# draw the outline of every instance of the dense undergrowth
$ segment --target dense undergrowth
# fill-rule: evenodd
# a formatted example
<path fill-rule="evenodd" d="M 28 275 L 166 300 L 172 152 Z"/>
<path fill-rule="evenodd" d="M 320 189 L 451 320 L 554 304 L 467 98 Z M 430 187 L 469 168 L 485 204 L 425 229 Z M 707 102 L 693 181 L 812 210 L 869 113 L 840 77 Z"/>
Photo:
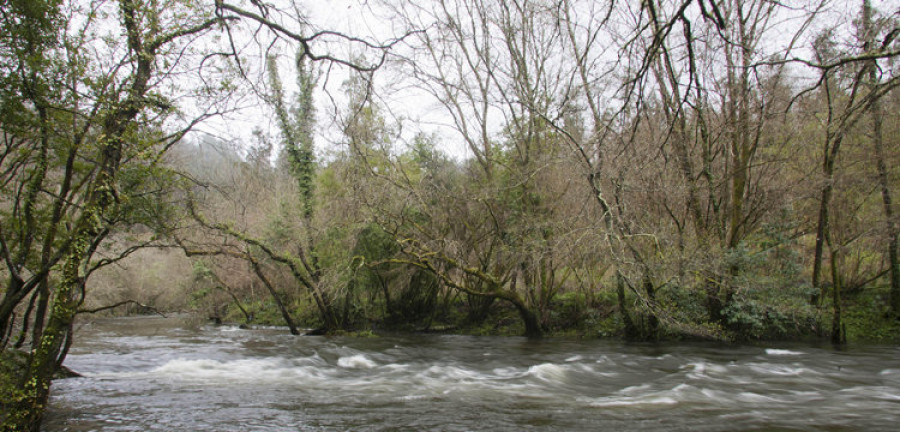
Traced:
<path fill-rule="evenodd" d="M 803 299 L 764 304 L 758 299 L 747 298 L 735 303 L 727 312 L 726 325 L 710 322 L 700 301 L 690 299 L 683 290 L 675 289 L 664 293 L 663 300 L 670 305 L 672 323 L 651 334 L 646 331 L 650 317 L 638 313 L 632 317 L 645 331 L 636 338 L 627 336 L 622 318 L 618 311 L 614 293 L 604 291 L 598 294 L 564 293 L 554 300 L 544 328 L 546 337 L 569 337 L 625 340 L 630 339 L 665 341 L 704 339 L 743 343 L 773 341 L 827 341 L 831 327 L 830 303 L 817 307 L 803 303 Z M 497 301 L 479 315 L 475 315 L 462 297 L 456 297 L 416 322 L 401 322 L 384 315 L 359 317 L 356 323 L 339 333 L 369 335 L 384 332 L 416 332 L 448 334 L 519 336 L 523 334 L 523 326 L 514 308 Z M 884 299 L 888 294 L 887 286 L 877 286 L 848 295 L 844 302 L 844 325 L 849 343 L 900 343 L 900 320 L 891 315 Z M 239 325 L 283 326 L 284 322 L 273 302 L 261 301 L 243 306 L 252 316 L 251 320 L 238 308 L 232 305 L 226 307 L 219 321 Z M 299 303 L 294 305 L 299 325 L 311 331 L 322 325 L 311 305 Z"/>

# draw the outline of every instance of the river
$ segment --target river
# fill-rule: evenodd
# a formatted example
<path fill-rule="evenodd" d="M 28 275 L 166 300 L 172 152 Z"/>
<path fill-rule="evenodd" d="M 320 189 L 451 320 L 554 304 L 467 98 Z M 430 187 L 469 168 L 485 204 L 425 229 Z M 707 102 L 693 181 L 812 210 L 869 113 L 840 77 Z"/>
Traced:
<path fill-rule="evenodd" d="M 615 431 L 782 431 L 896 430 L 900 424 L 900 346 L 860 346 L 841 351 L 807 345 L 743 346 L 698 343 L 628 344 L 615 341 L 556 339 L 534 341 L 515 337 L 482 337 L 439 335 L 393 335 L 369 338 L 290 336 L 285 329 L 244 329 L 228 326 L 191 325 L 185 318 L 139 318 L 100 319 L 81 325 L 65 365 L 84 376 L 54 382 L 44 431 Z"/>

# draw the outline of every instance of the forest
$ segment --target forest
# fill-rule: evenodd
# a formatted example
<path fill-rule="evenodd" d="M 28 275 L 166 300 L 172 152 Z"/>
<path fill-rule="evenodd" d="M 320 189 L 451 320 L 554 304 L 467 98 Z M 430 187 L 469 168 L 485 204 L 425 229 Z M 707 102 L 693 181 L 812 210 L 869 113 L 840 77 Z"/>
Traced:
<path fill-rule="evenodd" d="M 694 339 L 732 341 L 819 339 L 840 345 L 856 341 L 896 342 L 900 333 L 900 218 L 895 200 L 900 177 L 900 8 L 893 1 L 773 0 L 520 0 L 346 1 L 368 24 L 330 28 L 301 0 L 0 0 L 0 293 L 0 402 L 4 430 L 38 430 L 52 379 L 59 374 L 81 319 L 104 314 L 192 313 L 217 322 L 286 326 L 292 334 L 376 334 L 380 332 L 425 332 L 661 340 Z"/>

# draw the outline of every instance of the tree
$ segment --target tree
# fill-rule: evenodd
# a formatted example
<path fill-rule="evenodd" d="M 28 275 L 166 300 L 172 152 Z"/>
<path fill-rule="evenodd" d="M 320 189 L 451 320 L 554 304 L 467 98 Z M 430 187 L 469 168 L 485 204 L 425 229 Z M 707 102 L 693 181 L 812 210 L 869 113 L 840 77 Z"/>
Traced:
<path fill-rule="evenodd" d="M 38 34 L 31 30 L 9 29 L 27 40 L 25 51 L 4 50 L 4 77 L 22 84 L 11 89 L 3 121 L 7 155 L 25 155 L 17 160 L 4 160 L 5 186 L 23 191 L 4 203 L 4 211 L 11 211 L 2 220 L 3 255 L 10 277 L 0 312 L 4 336 L 16 324 L 15 308 L 31 294 L 22 327 L 30 327 L 32 348 L 25 368 L 18 380 L 18 388 L 6 402 L 9 410 L 3 421 L 7 430 L 37 430 L 48 397 L 50 381 L 60 367 L 72 340 L 72 323 L 84 296 L 87 278 L 100 263 L 91 259 L 116 227 L 137 223 L 139 197 L 165 151 L 191 128 L 192 122 L 166 133 L 157 128 L 177 110 L 161 92 L 176 74 L 197 70 L 177 60 L 193 52 L 186 41 L 203 37 L 227 19 L 210 13 L 188 13 L 184 19 L 162 28 L 160 21 L 191 10 L 191 5 L 173 2 L 165 9 L 155 2 L 145 4 L 131 0 L 120 0 L 111 11 L 112 5 L 51 2 L 14 2 L 3 4 L 9 24 L 27 26 L 30 19 L 45 23 Z M 103 25 L 102 15 L 111 12 L 120 18 L 119 30 L 127 36 L 121 44 L 110 42 L 109 51 L 91 50 Z M 212 101 L 227 93 L 210 87 Z M 211 114 L 202 110 L 193 120 L 199 121 Z M 15 35 L 7 41 L 22 42 Z M 158 66 L 168 61 L 167 70 Z"/>
<path fill-rule="evenodd" d="M 882 199 L 887 232 L 888 265 L 890 281 L 890 304 L 892 312 L 900 317 L 900 227 L 895 219 L 893 200 L 885 151 L 885 139 L 883 131 L 883 124 L 885 115 L 881 98 L 872 101 L 869 108 L 872 122 L 872 142 L 876 159 L 877 177 Z M 877 31 L 873 8 L 869 0 L 863 0 L 860 23 L 860 38 L 864 42 L 863 51 L 874 50 L 878 43 L 876 39 Z M 863 77 L 870 92 L 877 90 L 880 83 L 879 66 L 876 59 L 871 59 L 867 65 L 868 76 Z M 882 43 L 882 47 L 890 44 L 886 37 Z"/>
<path fill-rule="evenodd" d="M 472 180 L 444 192 L 450 195 L 441 202 L 431 202 L 400 166 L 394 166 L 389 183 L 414 200 L 408 206 L 391 208 L 389 220 L 380 223 L 399 240 L 405 263 L 433 272 L 447 286 L 467 295 L 472 305 L 482 304 L 488 307 L 496 300 L 502 300 L 517 310 L 528 336 L 540 336 L 544 331 L 541 318 L 564 277 L 556 273 L 561 264 L 554 255 L 558 227 L 550 216 L 555 185 L 539 180 L 559 162 L 559 142 L 552 137 L 553 133 L 538 113 L 556 100 L 559 83 L 549 78 L 555 69 L 552 47 L 560 34 L 546 23 L 545 3 L 528 1 L 499 5 L 477 1 L 458 1 L 419 5 L 405 5 L 395 11 L 413 28 L 432 28 L 414 35 L 423 48 L 404 64 L 421 89 L 436 97 L 452 120 L 454 131 L 474 157 L 466 169 Z"/>
<path fill-rule="evenodd" d="M 869 50 L 856 53 L 839 51 L 830 34 L 826 32 L 816 42 L 816 66 L 820 72 L 819 82 L 826 108 L 825 135 L 822 147 L 822 182 L 817 224 L 813 274 L 813 287 L 821 289 L 821 297 L 825 296 L 825 287 L 821 282 L 822 267 L 824 259 L 824 247 L 828 243 L 832 278 L 832 299 L 833 307 L 832 330 L 832 341 L 837 344 L 846 343 L 846 335 L 842 325 L 842 286 L 844 282 L 839 267 L 843 245 L 832 240 L 831 206 L 835 188 L 835 173 L 842 146 L 852 129 L 865 114 L 871 111 L 872 104 L 876 103 L 886 94 L 900 83 L 897 75 L 879 84 L 872 82 L 869 70 L 877 66 L 876 59 L 897 56 L 897 52 L 886 51 L 891 41 L 891 35 L 885 37 L 886 44 L 880 47 L 864 43 L 862 48 Z M 863 2 L 862 12 L 863 20 L 867 23 L 870 12 L 868 3 Z M 870 40 L 868 23 L 864 25 L 860 40 Z"/>
<path fill-rule="evenodd" d="M 116 231 L 151 222 L 151 215 L 170 221 L 160 213 L 169 185 L 156 178 L 171 179 L 171 174 L 162 166 L 165 153 L 198 124 L 233 110 L 240 84 L 248 84 L 251 68 L 236 39 L 267 36 L 300 45 L 305 59 L 337 62 L 362 69 L 378 67 L 378 63 L 360 66 L 314 50 L 316 39 L 336 36 L 382 52 L 381 63 L 390 44 L 377 44 L 327 31 L 304 37 L 278 23 L 306 21 L 301 15 L 278 11 L 253 0 L 249 6 L 217 0 L 211 3 L 176 0 L 122 0 L 106 2 L 6 0 L 1 2 L 3 35 L 0 39 L 0 76 L 4 85 L 0 129 L 3 134 L 0 211 L 0 249 L 9 279 L 0 304 L 0 341 L 5 354 L 15 328 L 30 335 L 32 350 L 14 388 L 5 389 L 3 427 L 7 430 L 37 430 L 47 400 L 51 378 L 60 366 L 72 341 L 72 323 L 86 294 L 88 278 L 93 271 L 117 258 L 99 258 L 98 253 Z M 236 29 L 245 24 L 258 27 L 253 36 Z M 221 38 L 227 39 L 227 50 L 219 49 Z"/>

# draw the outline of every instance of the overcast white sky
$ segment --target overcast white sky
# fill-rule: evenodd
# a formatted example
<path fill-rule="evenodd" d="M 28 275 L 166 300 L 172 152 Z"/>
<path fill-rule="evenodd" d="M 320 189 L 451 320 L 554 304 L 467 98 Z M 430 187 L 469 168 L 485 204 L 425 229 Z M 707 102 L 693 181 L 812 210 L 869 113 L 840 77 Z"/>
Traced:
<path fill-rule="evenodd" d="M 376 72 L 376 83 L 379 87 L 379 102 L 390 110 L 390 114 L 403 119 L 403 137 L 409 140 L 416 132 L 437 133 L 444 151 L 459 159 L 470 156 L 466 147 L 449 126 L 451 119 L 435 98 L 421 90 L 411 88 L 389 67 Z M 302 0 L 298 3 L 303 7 L 311 27 L 303 31 L 305 35 L 320 30 L 331 30 L 375 42 L 391 40 L 404 33 L 401 23 L 393 21 L 391 13 L 378 7 L 378 0 Z M 316 97 L 318 128 L 316 144 L 320 154 L 333 150 L 341 140 L 338 119 L 347 104 L 340 87 L 350 74 L 349 68 L 323 63 L 318 64 L 323 74 Z M 222 138 L 245 142 L 252 141 L 251 131 L 256 127 L 267 129 L 277 136 L 277 128 L 268 109 L 262 105 L 248 109 L 224 121 L 211 122 L 200 129 Z M 814 34 L 822 27 L 837 23 L 848 30 L 859 13 L 860 0 L 831 0 L 828 11 L 807 34 Z M 344 59 L 368 53 L 370 57 L 376 54 L 339 38 L 329 43 L 326 39 L 316 43 L 313 48 L 317 54 L 327 53 Z M 769 35 L 768 45 L 785 45 L 802 21 L 791 17 L 786 11 Z M 280 46 L 281 76 L 288 93 L 293 89 L 293 47 L 284 43 Z M 900 0 L 873 0 L 873 6 L 882 11 L 900 11 Z M 818 0 L 792 0 L 784 4 L 799 8 L 797 14 L 803 14 L 802 7 L 813 4 Z M 284 22 L 291 29 L 300 31 L 296 23 Z M 290 0 L 269 0 L 273 3 L 290 4 Z M 809 41 L 799 43 L 808 48 Z"/>
<path fill-rule="evenodd" d="M 432 98 L 420 91 L 391 89 L 391 84 L 397 84 L 396 77 L 388 67 L 375 72 L 376 85 L 388 91 L 380 92 L 378 102 L 391 110 L 384 113 L 391 121 L 403 119 L 402 140 L 409 140 L 419 131 L 438 134 L 447 153 L 457 158 L 467 158 L 465 146 L 459 143 L 446 128 L 439 126 L 448 122 L 442 107 Z M 389 14 L 365 0 L 325 0 L 302 2 L 303 12 L 308 14 L 308 20 L 312 27 L 303 32 L 307 34 L 320 30 L 330 30 L 376 42 L 389 41 L 403 34 L 403 30 L 389 18 Z M 339 118 L 345 113 L 347 101 L 341 87 L 353 72 L 347 67 L 322 61 L 317 66 L 321 74 L 316 99 L 318 126 L 316 140 L 317 149 L 321 156 L 338 149 L 341 141 Z M 256 128 L 267 130 L 277 138 L 277 126 L 270 110 L 260 102 L 224 119 L 215 119 L 197 128 L 200 133 L 211 135 L 239 146 L 253 141 L 252 131 Z M 354 45 L 340 38 L 323 38 L 311 47 L 317 55 L 327 53 L 336 57 L 349 59 L 355 56 L 366 55 L 372 59 L 379 53 L 374 50 L 367 50 L 358 44 Z M 287 93 L 295 91 L 293 62 L 295 45 L 285 43 L 276 48 L 279 54 L 280 74 Z M 249 48 L 247 52 L 258 61 L 262 54 Z"/>

